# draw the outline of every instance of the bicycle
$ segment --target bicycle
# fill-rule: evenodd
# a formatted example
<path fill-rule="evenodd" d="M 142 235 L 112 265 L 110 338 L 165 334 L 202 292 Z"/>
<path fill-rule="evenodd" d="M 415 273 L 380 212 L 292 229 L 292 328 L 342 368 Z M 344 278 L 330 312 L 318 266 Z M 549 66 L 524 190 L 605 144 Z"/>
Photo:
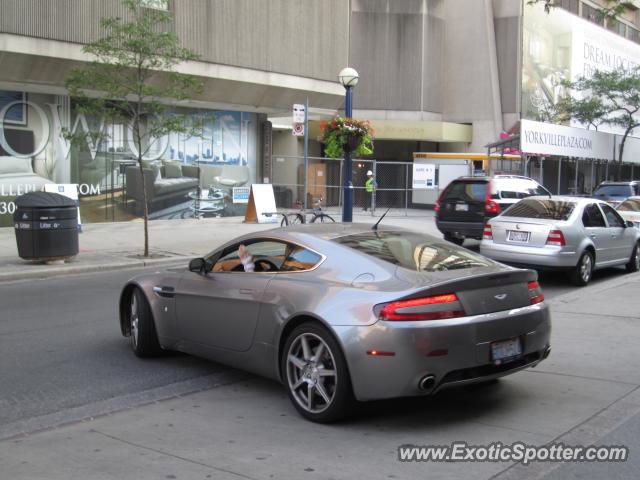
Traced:
<path fill-rule="evenodd" d="M 336 222 L 333 218 L 322 210 L 321 204 L 324 199 L 321 197 L 314 203 L 315 207 L 310 210 L 304 210 L 300 212 L 291 213 L 287 214 L 283 214 L 283 218 L 281 222 L 281 226 L 287 226 L 290 224 L 294 224 L 315 223 L 317 220 L 321 223 Z M 308 215 L 314 215 L 308 223 L 306 217 Z"/>

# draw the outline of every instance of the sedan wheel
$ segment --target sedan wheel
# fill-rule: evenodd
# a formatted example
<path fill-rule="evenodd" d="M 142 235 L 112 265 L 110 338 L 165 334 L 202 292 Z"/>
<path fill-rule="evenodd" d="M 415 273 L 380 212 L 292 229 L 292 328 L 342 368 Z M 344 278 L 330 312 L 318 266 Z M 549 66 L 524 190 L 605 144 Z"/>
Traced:
<path fill-rule="evenodd" d="M 286 343 L 282 363 L 284 378 L 289 396 L 297 410 L 307 419 L 318 422 L 329 422 L 338 420 L 346 415 L 353 403 L 353 398 L 348 370 L 342 353 L 335 339 L 321 326 L 306 322 L 293 330 Z"/>
<path fill-rule="evenodd" d="M 132 293 L 130 302 L 129 317 L 131 333 L 131 345 L 135 354 L 140 357 L 149 357 L 157 355 L 162 351 L 158 341 L 154 322 L 149 304 L 146 298 L 140 289 L 136 288 Z"/>
<path fill-rule="evenodd" d="M 640 271 L 640 251 L 639 244 L 636 244 L 632 252 L 631 257 L 629 261 L 626 265 L 626 271 L 630 273 Z"/>
<path fill-rule="evenodd" d="M 591 253 L 585 250 L 582 254 L 575 268 L 571 273 L 571 279 L 573 284 L 580 286 L 584 286 L 588 284 L 591 279 L 593 271 L 593 257 Z"/>

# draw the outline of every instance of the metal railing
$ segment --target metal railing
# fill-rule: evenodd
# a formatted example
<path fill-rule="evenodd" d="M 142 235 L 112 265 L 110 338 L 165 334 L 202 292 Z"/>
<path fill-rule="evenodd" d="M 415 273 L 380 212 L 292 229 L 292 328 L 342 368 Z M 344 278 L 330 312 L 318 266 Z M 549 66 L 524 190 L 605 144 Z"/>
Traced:
<path fill-rule="evenodd" d="M 323 157 L 308 157 L 306 172 L 304 157 L 296 156 L 272 155 L 272 177 L 277 209 L 287 209 L 303 208 L 305 193 L 307 197 L 306 207 L 309 208 L 318 198 L 323 197 L 323 210 L 332 215 L 342 214 L 343 196 L 343 160 Z M 413 203 L 414 191 L 412 187 L 413 162 L 376 161 L 375 159 L 353 159 L 353 212 L 362 214 L 365 207 L 368 214 L 378 215 L 390 208 L 388 215 L 397 216 L 428 216 L 430 210 L 425 203 Z M 365 183 L 369 169 L 373 172 L 377 186 L 370 198 L 367 194 Z M 437 190 L 434 195 L 437 199 Z"/>

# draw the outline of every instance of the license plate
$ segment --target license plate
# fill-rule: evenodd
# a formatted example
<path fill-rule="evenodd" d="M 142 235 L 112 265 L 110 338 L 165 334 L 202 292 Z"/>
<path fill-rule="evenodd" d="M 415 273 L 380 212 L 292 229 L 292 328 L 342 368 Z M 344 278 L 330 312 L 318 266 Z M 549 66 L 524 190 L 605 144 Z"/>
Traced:
<path fill-rule="evenodd" d="M 522 354 L 522 347 L 519 338 L 509 339 L 509 340 L 494 342 L 491 345 L 492 360 L 496 362 L 500 362 L 503 360 L 512 358 L 518 356 Z"/>
<path fill-rule="evenodd" d="M 513 242 L 527 243 L 529 241 L 530 233 L 531 232 L 507 230 L 507 240 Z"/>
<path fill-rule="evenodd" d="M 458 211 L 468 211 L 469 209 L 469 205 L 467 204 L 456 204 L 455 206 L 455 210 Z"/>

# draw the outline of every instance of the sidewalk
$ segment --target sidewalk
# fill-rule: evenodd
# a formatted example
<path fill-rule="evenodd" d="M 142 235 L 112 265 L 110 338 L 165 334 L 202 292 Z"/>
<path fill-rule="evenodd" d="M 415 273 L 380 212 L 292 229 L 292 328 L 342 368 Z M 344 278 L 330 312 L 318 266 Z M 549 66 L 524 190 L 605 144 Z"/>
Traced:
<path fill-rule="evenodd" d="M 10 227 L 0 228 L 0 281 L 14 281 L 107 270 L 186 263 L 188 259 L 206 254 L 220 245 L 242 234 L 279 227 L 279 223 L 269 224 L 243 223 L 244 217 L 212 218 L 173 220 L 155 220 L 149 222 L 150 258 L 143 258 L 144 242 L 143 222 L 105 223 L 95 223 L 83 225 L 83 230 L 79 235 L 80 254 L 62 265 L 51 265 L 21 259 L 18 254 L 14 228 Z M 437 235 L 431 212 L 426 212 L 422 217 L 387 217 L 382 221 L 387 225 L 404 226 Z M 354 213 L 354 222 L 374 223 L 379 217 Z"/>

